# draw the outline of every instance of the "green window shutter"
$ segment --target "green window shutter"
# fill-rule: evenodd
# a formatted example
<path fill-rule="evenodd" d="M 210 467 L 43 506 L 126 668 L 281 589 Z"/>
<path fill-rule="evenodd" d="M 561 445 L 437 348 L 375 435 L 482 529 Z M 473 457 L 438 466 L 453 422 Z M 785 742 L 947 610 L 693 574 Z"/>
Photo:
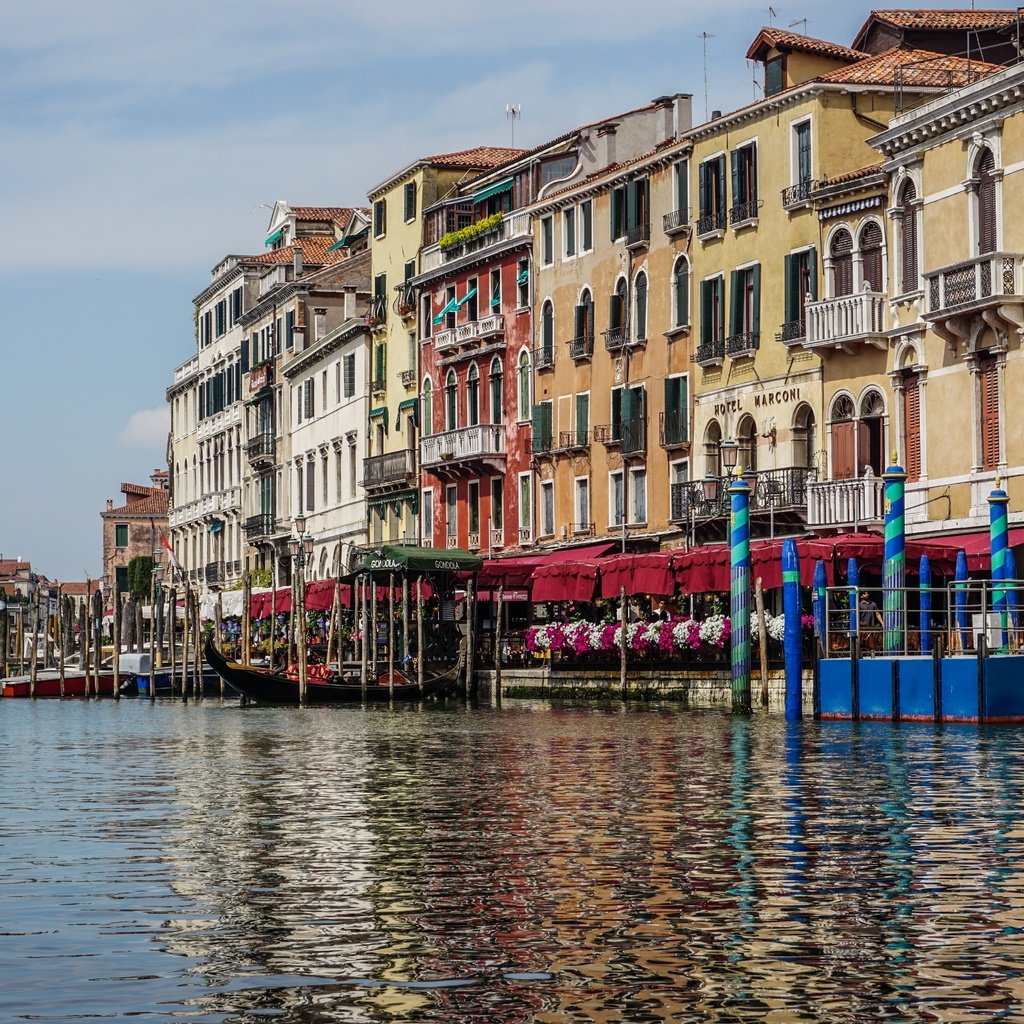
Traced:
<path fill-rule="evenodd" d="M 677 383 L 681 378 L 666 378 L 664 382 L 664 400 L 666 417 L 674 415 L 679 412 L 679 396 Z"/>
<path fill-rule="evenodd" d="M 717 306 L 716 328 L 718 333 L 718 338 L 722 337 L 724 325 L 723 321 L 724 317 L 725 289 L 724 276 L 718 276 L 714 282 L 714 286 L 718 301 Z"/>
<path fill-rule="evenodd" d="M 576 429 L 578 438 L 582 438 L 586 434 L 589 429 L 589 394 L 578 394 L 576 397 Z"/>
<path fill-rule="evenodd" d="M 749 171 L 749 180 L 747 184 L 748 193 L 751 201 L 757 202 L 758 192 L 757 153 L 757 148 L 756 144 L 752 144 L 749 148 L 750 156 Z"/>
<path fill-rule="evenodd" d="M 717 164 L 718 172 L 715 184 L 716 186 L 717 212 L 720 214 L 724 212 L 726 208 L 725 160 L 724 155 L 718 158 Z"/>
<path fill-rule="evenodd" d="M 623 229 L 625 200 L 625 190 L 621 187 L 613 190 L 611 198 L 610 233 L 611 240 L 613 241 L 620 237 L 624 233 Z"/>
<path fill-rule="evenodd" d="M 741 271 L 733 270 L 730 274 L 730 308 L 729 337 L 738 334 L 742 331 L 742 290 L 741 286 L 742 276 Z"/>
<path fill-rule="evenodd" d="M 703 163 L 699 165 L 699 217 L 706 217 L 709 213 L 709 195 L 708 180 L 709 164 Z"/>
<path fill-rule="evenodd" d="M 677 209 L 681 211 L 686 211 L 689 205 L 688 194 L 688 162 L 684 161 L 676 165 L 676 193 Z"/>
<path fill-rule="evenodd" d="M 784 256 L 784 276 L 785 302 L 784 317 L 786 324 L 795 320 L 797 307 L 795 299 L 798 283 L 796 279 L 797 275 L 797 258 L 791 254 Z"/>
<path fill-rule="evenodd" d="M 756 264 L 751 270 L 752 280 L 752 306 L 750 330 L 756 334 L 760 332 L 760 283 L 761 271 L 760 264 Z"/>
<path fill-rule="evenodd" d="M 647 306 L 647 279 L 645 274 L 641 274 L 636 280 L 636 314 L 635 337 L 639 340 L 646 340 Z"/>
<path fill-rule="evenodd" d="M 712 296 L 711 289 L 714 285 L 714 281 L 705 280 L 701 282 L 701 328 L 700 335 L 702 344 L 709 344 L 712 336 L 711 325 L 712 303 Z"/>
<path fill-rule="evenodd" d="M 742 192 L 740 177 L 741 175 L 741 150 L 735 150 L 730 153 L 731 171 L 731 183 L 733 202 L 739 202 Z"/>
<path fill-rule="evenodd" d="M 248 372 L 250 364 L 249 361 L 249 344 L 247 338 L 240 343 L 240 360 L 241 368 L 243 373 Z"/>
<path fill-rule="evenodd" d="M 817 288 L 816 290 L 818 271 L 817 265 L 816 248 L 812 247 L 806 251 L 805 259 L 808 270 L 808 293 L 812 301 L 817 300 Z"/>
<path fill-rule="evenodd" d="M 609 329 L 615 330 L 621 328 L 622 324 L 623 306 L 621 294 L 614 293 L 610 296 L 609 307 Z"/>
<path fill-rule="evenodd" d="M 585 201 L 581 207 L 582 231 L 582 245 L 584 250 L 590 250 L 593 246 L 592 216 L 593 207 L 591 201 Z"/>

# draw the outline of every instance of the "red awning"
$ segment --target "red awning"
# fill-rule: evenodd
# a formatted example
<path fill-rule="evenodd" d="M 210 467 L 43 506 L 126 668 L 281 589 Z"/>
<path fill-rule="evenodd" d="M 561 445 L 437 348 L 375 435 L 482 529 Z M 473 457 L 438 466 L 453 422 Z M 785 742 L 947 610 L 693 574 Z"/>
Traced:
<path fill-rule="evenodd" d="M 539 566 L 532 575 L 532 597 L 535 602 L 546 601 L 577 601 L 588 602 L 594 599 L 597 581 L 598 567 L 594 562 L 563 561 Z"/>
<path fill-rule="evenodd" d="M 601 585 L 601 596 L 605 598 L 618 597 L 623 586 L 628 594 L 642 594 L 671 597 L 675 592 L 675 579 L 673 573 L 672 563 L 675 552 L 659 552 L 638 554 L 621 554 L 609 556 L 600 562 Z"/>
<path fill-rule="evenodd" d="M 965 551 L 967 558 L 968 570 L 973 571 L 991 571 L 991 540 L 989 531 L 979 531 L 970 533 L 956 534 L 942 537 L 938 542 L 946 546 Z M 1024 528 L 1016 528 L 1008 530 L 1008 543 L 1011 548 L 1024 544 Z"/>
<path fill-rule="evenodd" d="M 686 552 L 676 552 L 673 562 L 675 580 L 684 592 L 693 594 L 730 590 L 731 581 L 730 550 L 728 545 L 704 545 Z M 783 539 L 765 541 L 752 541 L 751 546 L 751 581 L 761 577 L 763 590 L 782 587 L 781 559 Z M 812 586 L 816 564 L 819 559 L 825 562 L 828 585 L 834 584 L 833 542 L 814 538 L 796 538 L 800 566 L 801 585 Z"/>
<path fill-rule="evenodd" d="M 277 590 L 275 601 L 273 591 L 251 594 L 250 613 L 252 618 L 266 618 L 274 612 L 278 614 L 290 612 L 291 596 L 289 587 Z"/>
<path fill-rule="evenodd" d="M 548 564 L 599 558 L 618 545 L 616 541 L 603 541 L 576 547 L 542 550 L 527 554 L 523 553 L 507 558 L 486 559 L 477 576 L 478 585 L 495 587 L 502 583 L 508 586 L 521 587 L 527 585 L 534 570 Z"/>

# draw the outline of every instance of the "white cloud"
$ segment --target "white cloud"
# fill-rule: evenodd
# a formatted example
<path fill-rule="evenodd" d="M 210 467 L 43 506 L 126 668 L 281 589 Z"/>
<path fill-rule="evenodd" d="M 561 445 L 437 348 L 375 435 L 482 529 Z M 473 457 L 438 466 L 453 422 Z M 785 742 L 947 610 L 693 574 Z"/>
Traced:
<path fill-rule="evenodd" d="M 169 411 L 167 405 L 156 408 L 140 410 L 132 414 L 118 438 L 119 442 L 127 447 L 155 449 L 161 457 L 165 452 L 170 424 Z"/>

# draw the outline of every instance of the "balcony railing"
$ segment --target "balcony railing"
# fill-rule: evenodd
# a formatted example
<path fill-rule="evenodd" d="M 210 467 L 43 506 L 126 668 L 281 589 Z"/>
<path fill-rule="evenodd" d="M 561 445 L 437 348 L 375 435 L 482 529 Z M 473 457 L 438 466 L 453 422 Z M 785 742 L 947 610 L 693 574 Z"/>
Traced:
<path fill-rule="evenodd" d="M 559 434 L 559 448 L 563 450 L 581 450 L 589 448 L 590 440 L 590 434 L 589 430 L 579 430 L 561 431 Z"/>
<path fill-rule="evenodd" d="M 749 508 L 752 513 L 804 512 L 807 506 L 809 486 L 813 486 L 815 470 L 805 467 L 787 467 L 756 472 L 746 478 L 751 487 Z M 690 519 L 707 519 L 726 515 L 730 507 L 729 488 L 733 482 L 733 477 L 723 476 L 718 478 L 715 497 L 708 500 L 704 481 L 689 481 L 671 484 L 670 493 L 670 519 L 675 522 L 684 522 Z"/>
<path fill-rule="evenodd" d="M 695 358 L 697 363 L 703 365 L 710 365 L 716 363 L 720 363 L 724 360 L 725 352 L 725 345 L 724 338 L 716 338 L 705 341 L 701 341 L 697 348 Z"/>
<path fill-rule="evenodd" d="M 421 467 L 434 468 L 480 458 L 505 457 L 504 429 L 500 426 L 482 424 L 426 436 L 421 440 Z"/>
<path fill-rule="evenodd" d="M 697 219 L 696 226 L 697 235 L 701 236 L 724 230 L 726 223 L 726 213 L 722 211 L 705 214 Z"/>
<path fill-rule="evenodd" d="M 594 346 L 594 336 L 592 332 L 572 339 L 568 342 L 570 357 L 574 360 L 583 360 L 592 357 Z"/>
<path fill-rule="evenodd" d="M 607 351 L 612 352 L 621 350 L 627 343 L 627 334 L 624 327 L 619 326 L 610 328 L 603 333 L 605 341 L 605 347 Z"/>
<path fill-rule="evenodd" d="M 634 455 L 646 452 L 646 431 L 647 421 L 646 417 L 638 417 L 607 425 L 601 425 L 593 427 L 593 438 L 595 442 L 603 444 L 607 447 L 618 447 L 622 455 Z"/>
<path fill-rule="evenodd" d="M 780 330 L 776 335 L 776 340 L 787 344 L 791 344 L 803 341 L 806 335 L 806 323 L 803 319 L 786 322 L 782 324 Z"/>
<path fill-rule="evenodd" d="M 481 535 L 479 529 L 469 531 L 467 537 L 467 548 L 472 551 L 480 549 L 480 541 Z"/>
<path fill-rule="evenodd" d="M 270 433 L 263 433 L 249 439 L 247 446 L 247 455 L 249 460 L 254 463 L 263 462 L 274 462 L 276 447 L 276 440 L 274 435 Z"/>
<path fill-rule="evenodd" d="M 733 358 L 751 355 L 759 348 L 759 331 L 748 331 L 730 336 L 726 339 L 726 353 Z"/>
<path fill-rule="evenodd" d="M 275 532 L 276 517 L 271 513 L 262 513 L 245 519 L 244 528 L 246 539 L 251 540 L 256 538 L 272 536 Z"/>
<path fill-rule="evenodd" d="M 747 202 L 737 203 L 730 208 L 729 215 L 730 225 L 736 225 L 757 219 L 758 215 L 758 211 L 761 204 L 759 200 L 754 199 Z"/>
<path fill-rule="evenodd" d="M 1024 253 L 997 252 L 985 254 L 960 263 L 925 272 L 927 300 L 924 316 L 925 320 L 935 320 L 986 306 L 995 306 L 1008 297 L 1021 297 L 1024 293 Z"/>
<path fill-rule="evenodd" d="M 386 381 L 384 377 L 375 377 L 371 381 L 371 391 L 374 393 L 381 393 L 386 391 Z"/>
<path fill-rule="evenodd" d="M 691 232 L 690 215 L 690 209 L 679 209 L 664 215 L 663 220 L 663 229 L 666 235 L 671 237 L 679 235 L 687 235 Z"/>
<path fill-rule="evenodd" d="M 492 528 L 489 534 L 491 547 L 500 547 L 504 546 L 504 529 L 500 527 L 496 528 Z"/>
<path fill-rule="evenodd" d="M 455 549 L 459 547 L 457 534 L 446 534 L 446 547 L 449 549 Z"/>
<path fill-rule="evenodd" d="M 396 451 L 366 458 L 363 463 L 363 486 L 369 489 L 399 486 L 405 485 L 415 475 L 415 452 L 412 448 Z"/>
<path fill-rule="evenodd" d="M 884 520 L 884 481 L 870 473 L 862 478 L 824 481 L 811 484 L 808 489 L 807 506 L 807 527 L 856 527 L 862 524 Z"/>
<path fill-rule="evenodd" d="M 520 526 L 518 532 L 518 537 L 520 546 L 532 545 L 533 539 L 532 528 Z"/>
<path fill-rule="evenodd" d="M 806 304 L 806 337 L 804 343 L 807 347 L 835 345 L 861 340 L 885 341 L 885 323 L 887 296 L 882 293 L 866 291 L 857 294 L 834 297 Z"/>
<path fill-rule="evenodd" d="M 592 522 L 571 522 L 568 527 L 569 533 L 575 536 L 588 536 L 594 534 L 595 524 Z"/>
<path fill-rule="evenodd" d="M 553 345 L 551 347 L 543 346 L 533 350 L 534 365 L 537 370 L 546 369 L 552 367 L 555 357 L 555 349 Z"/>
<path fill-rule="evenodd" d="M 450 328 L 436 332 L 433 336 L 432 341 L 435 351 L 443 351 L 456 345 L 457 343 L 457 336 L 455 328 Z"/>
<path fill-rule="evenodd" d="M 223 563 L 217 562 L 211 562 L 206 564 L 205 569 L 205 580 L 208 584 L 221 582 L 225 579 L 225 575 Z"/>
<path fill-rule="evenodd" d="M 650 226 L 649 222 L 643 222 L 627 228 L 626 237 L 626 247 L 629 249 L 645 245 L 649 242 L 650 234 Z"/>
<path fill-rule="evenodd" d="M 489 337 L 504 333 L 504 316 L 501 314 L 494 314 L 477 321 L 477 333 L 480 338 Z"/>
<path fill-rule="evenodd" d="M 688 427 L 688 414 L 684 411 L 677 410 L 668 412 L 661 412 L 660 417 L 660 428 L 659 433 L 661 446 L 667 449 L 684 446 L 689 442 Z"/>
<path fill-rule="evenodd" d="M 553 433 L 540 431 L 535 433 L 526 441 L 526 453 L 531 456 L 536 455 L 547 455 L 555 451 L 555 439 Z"/>
<path fill-rule="evenodd" d="M 809 179 L 802 181 L 783 189 L 781 193 L 783 207 L 788 208 L 808 202 L 811 194 L 817 186 L 816 180 Z"/>

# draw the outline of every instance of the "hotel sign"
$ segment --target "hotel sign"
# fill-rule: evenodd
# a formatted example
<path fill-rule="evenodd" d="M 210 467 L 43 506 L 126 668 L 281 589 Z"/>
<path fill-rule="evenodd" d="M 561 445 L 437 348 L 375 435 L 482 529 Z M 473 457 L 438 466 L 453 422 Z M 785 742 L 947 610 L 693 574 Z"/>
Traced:
<path fill-rule="evenodd" d="M 251 370 L 249 376 L 249 394 L 255 394 L 270 385 L 272 378 L 272 367 L 270 363 L 264 363 L 264 364 Z"/>
<path fill-rule="evenodd" d="M 801 389 L 797 386 L 788 386 L 759 392 L 753 395 L 716 402 L 713 407 L 713 415 L 717 417 L 730 413 L 743 413 L 749 406 L 751 397 L 753 398 L 753 407 L 757 410 L 773 409 L 799 402 L 801 398 Z"/>

